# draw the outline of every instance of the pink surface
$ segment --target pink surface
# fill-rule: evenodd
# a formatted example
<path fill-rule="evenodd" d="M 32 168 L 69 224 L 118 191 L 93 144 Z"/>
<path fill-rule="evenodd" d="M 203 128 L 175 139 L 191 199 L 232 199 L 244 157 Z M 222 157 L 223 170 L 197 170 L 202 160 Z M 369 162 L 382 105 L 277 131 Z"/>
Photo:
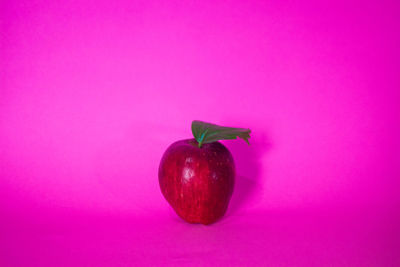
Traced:
<path fill-rule="evenodd" d="M 316 1 L 222 1 L 81 1 L 0 1 L 0 266 L 113 266 L 143 264 L 148 265 L 280 265 L 399 266 L 400 180 L 399 144 L 400 128 L 400 66 L 399 4 L 395 1 L 337 1 L 327 4 Z M 160 193 L 157 175 L 159 161 L 167 146 L 177 140 L 191 137 L 190 122 L 195 119 L 252 129 L 251 147 L 240 141 L 224 142 L 233 154 L 237 164 L 237 183 L 227 217 L 212 226 L 190 225 L 180 221 Z"/>

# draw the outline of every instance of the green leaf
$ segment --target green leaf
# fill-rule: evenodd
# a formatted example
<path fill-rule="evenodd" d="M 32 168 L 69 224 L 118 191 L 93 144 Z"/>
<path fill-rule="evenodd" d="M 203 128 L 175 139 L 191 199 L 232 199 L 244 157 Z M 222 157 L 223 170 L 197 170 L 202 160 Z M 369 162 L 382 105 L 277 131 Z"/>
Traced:
<path fill-rule="evenodd" d="M 225 127 L 221 126 L 196 120 L 192 122 L 191 128 L 194 137 L 197 141 L 200 148 L 202 144 L 214 142 L 220 140 L 230 140 L 235 139 L 238 137 L 243 139 L 249 144 L 250 133 L 250 129 L 239 128 Z"/>

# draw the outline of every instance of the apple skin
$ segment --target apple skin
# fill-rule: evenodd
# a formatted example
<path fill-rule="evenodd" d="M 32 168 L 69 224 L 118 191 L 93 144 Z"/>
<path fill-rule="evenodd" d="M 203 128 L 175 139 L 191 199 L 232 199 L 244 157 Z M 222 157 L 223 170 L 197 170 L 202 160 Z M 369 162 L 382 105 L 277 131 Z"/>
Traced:
<path fill-rule="evenodd" d="M 233 192 L 235 180 L 235 167 L 233 157 L 227 148 L 219 142 L 215 142 L 204 144 L 199 148 L 196 139 L 189 139 L 176 142 L 169 146 L 162 157 L 159 168 L 159 182 L 162 193 L 168 202 L 179 216 L 186 221 L 190 223 L 199 223 L 207 225 L 215 222 L 224 215 L 228 207 L 229 202 Z"/>

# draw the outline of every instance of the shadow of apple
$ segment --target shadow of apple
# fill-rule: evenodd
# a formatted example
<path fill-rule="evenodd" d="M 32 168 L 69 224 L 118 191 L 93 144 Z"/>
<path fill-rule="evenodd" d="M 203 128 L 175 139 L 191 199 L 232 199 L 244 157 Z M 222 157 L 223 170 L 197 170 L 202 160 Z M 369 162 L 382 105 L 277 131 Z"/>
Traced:
<path fill-rule="evenodd" d="M 271 146 L 266 137 L 262 135 L 252 135 L 249 145 L 244 142 L 236 141 L 228 141 L 224 142 L 232 154 L 235 162 L 236 169 L 235 186 L 227 214 L 235 213 L 244 208 L 248 208 L 262 197 L 262 187 L 265 181 L 261 174 L 262 170 L 262 159 L 265 154 L 270 148 Z"/>

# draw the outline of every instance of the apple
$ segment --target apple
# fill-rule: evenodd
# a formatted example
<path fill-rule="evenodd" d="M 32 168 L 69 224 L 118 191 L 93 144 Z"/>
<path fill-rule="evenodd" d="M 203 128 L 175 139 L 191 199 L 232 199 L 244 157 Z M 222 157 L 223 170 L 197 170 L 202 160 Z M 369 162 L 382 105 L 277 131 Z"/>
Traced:
<path fill-rule="evenodd" d="M 178 141 L 169 146 L 162 157 L 159 168 L 159 182 L 162 193 L 167 201 L 179 216 L 186 221 L 190 223 L 199 223 L 207 225 L 215 222 L 224 215 L 228 207 L 233 192 L 235 180 L 235 166 L 233 158 L 228 149 L 217 140 L 236 139 L 237 136 L 248 142 L 250 129 L 224 127 L 199 121 L 192 121 L 192 131 L 195 138 Z"/>

